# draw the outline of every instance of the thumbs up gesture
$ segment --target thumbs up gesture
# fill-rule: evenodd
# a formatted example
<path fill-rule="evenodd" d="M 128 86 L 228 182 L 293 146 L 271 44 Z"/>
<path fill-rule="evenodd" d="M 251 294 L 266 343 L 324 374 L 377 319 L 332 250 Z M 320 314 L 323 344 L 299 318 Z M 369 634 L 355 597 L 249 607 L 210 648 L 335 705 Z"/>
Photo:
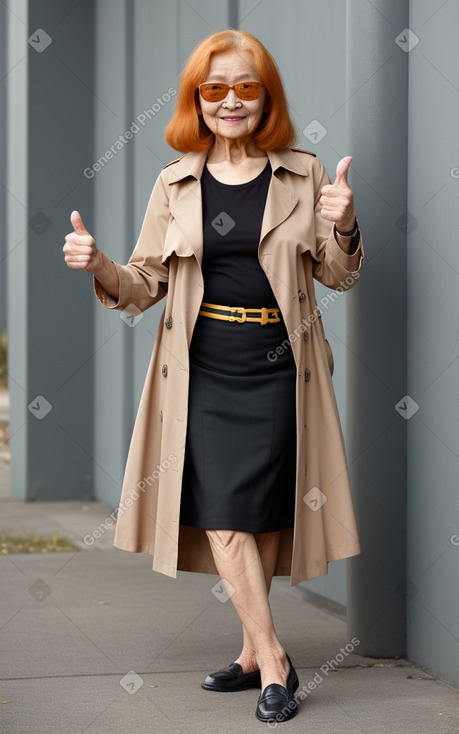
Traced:
<path fill-rule="evenodd" d="M 78 211 L 72 211 L 70 218 L 74 231 L 66 235 L 65 239 L 66 243 L 62 248 L 65 255 L 65 261 L 68 267 L 92 272 L 96 267 L 99 257 L 99 251 L 93 238 L 86 229 Z"/>
<path fill-rule="evenodd" d="M 352 156 L 346 156 L 340 160 L 337 166 L 335 179 L 334 183 L 322 187 L 319 202 L 321 207 L 320 212 L 322 217 L 335 223 L 337 229 L 346 232 L 353 228 L 355 220 L 353 193 L 347 182 L 347 176 L 350 164 L 352 160 Z"/>

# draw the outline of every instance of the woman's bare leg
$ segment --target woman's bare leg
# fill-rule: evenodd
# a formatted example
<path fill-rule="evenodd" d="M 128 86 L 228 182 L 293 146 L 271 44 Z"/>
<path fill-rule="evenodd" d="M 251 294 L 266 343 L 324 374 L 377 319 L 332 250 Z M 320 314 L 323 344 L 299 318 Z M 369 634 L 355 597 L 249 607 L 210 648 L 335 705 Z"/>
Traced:
<path fill-rule="evenodd" d="M 276 564 L 280 539 L 280 531 L 254 534 L 258 549 L 263 569 L 268 596 L 271 587 L 271 583 Z M 258 669 L 255 646 L 246 627 L 242 624 L 243 632 L 243 647 L 241 653 L 238 658 L 234 661 L 240 664 L 244 673 L 249 673 Z"/>
<path fill-rule="evenodd" d="M 276 635 L 268 598 L 268 587 L 257 541 L 252 533 L 228 530 L 206 530 L 218 571 L 225 585 L 243 625 L 248 644 L 254 648 L 257 667 L 260 668 L 263 690 L 268 684 L 275 683 L 285 686 L 289 666 L 285 652 Z M 270 569 L 277 554 L 273 552 L 274 546 L 266 541 L 260 545 L 265 548 L 263 554 L 269 579 L 272 575 Z"/>

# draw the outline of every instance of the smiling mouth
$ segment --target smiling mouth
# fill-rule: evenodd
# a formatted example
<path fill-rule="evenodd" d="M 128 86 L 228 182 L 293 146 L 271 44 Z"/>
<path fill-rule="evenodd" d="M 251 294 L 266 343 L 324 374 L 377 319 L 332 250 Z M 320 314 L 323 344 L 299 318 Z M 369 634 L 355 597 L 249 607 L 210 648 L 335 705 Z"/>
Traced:
<path fill-rule="evenodd" d="M 244 119 L 244 116 L 222 116 L 220 119 L 231 121 L 238 121 Z"/>

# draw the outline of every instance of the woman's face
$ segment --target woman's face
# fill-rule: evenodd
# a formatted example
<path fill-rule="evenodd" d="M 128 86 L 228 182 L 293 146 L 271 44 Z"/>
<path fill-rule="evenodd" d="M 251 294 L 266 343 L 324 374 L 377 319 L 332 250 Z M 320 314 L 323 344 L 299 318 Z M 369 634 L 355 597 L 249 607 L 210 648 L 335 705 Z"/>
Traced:
<path fill-rule="evenodd" d="M 204 121 L 209 129 L 217 136 L 229 139 L 234 139 L 252 136 L 258 127 L 262 117 L 267 96 L 265 87 L 261 87 L 259 98 L 252 100 L 243 100 L 237 97 L 234 89 L 229 89 L 225 98 L 217 102 L 208 102 L 199 94 L 199 105 Z M 231 85 L 241 82 L 252 81 L 261 81 L 256 71 L 253 56 L 250 51 L 239 51 L 230 50 L 212 54 L 208 74 L 203 83 L 221 82 Z"/>

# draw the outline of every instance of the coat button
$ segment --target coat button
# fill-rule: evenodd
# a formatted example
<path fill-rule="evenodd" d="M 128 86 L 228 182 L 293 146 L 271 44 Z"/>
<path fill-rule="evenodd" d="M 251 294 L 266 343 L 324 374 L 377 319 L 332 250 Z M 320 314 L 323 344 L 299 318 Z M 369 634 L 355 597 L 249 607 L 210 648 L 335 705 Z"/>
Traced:
<path fill-rule="evenodd" d="M 304 302 L 304 301 L 306 297 L 305 293 L 301 291 L 298 291 L 298 294 L 299 300 L 301 303 Z"/>
<path fill-rule="evenodd" d="M 168 367 L 167 364 L 164 364 L 162 367 L 162 374 L 163 376 L 167 376 L 168 371 Z"/>
<path fill-rule="evenodd" d="M 306 368 L 304 375 L 306 383 L 308 381 L 309 381 L 311 374 L 311 370 L 310 372 L 309 368 Z"/>
<path fill-rule="evenodd" d="M 172 326 L 172 317 L 169 316 L 165 321 L 165 325 L 167 329 L 170 329 Z"/>
<path fill-rule="evenodd" d="M 307 341 L 309 337 L 309 332 L 306 330 L 303 335 L 304 341 Z"/>

